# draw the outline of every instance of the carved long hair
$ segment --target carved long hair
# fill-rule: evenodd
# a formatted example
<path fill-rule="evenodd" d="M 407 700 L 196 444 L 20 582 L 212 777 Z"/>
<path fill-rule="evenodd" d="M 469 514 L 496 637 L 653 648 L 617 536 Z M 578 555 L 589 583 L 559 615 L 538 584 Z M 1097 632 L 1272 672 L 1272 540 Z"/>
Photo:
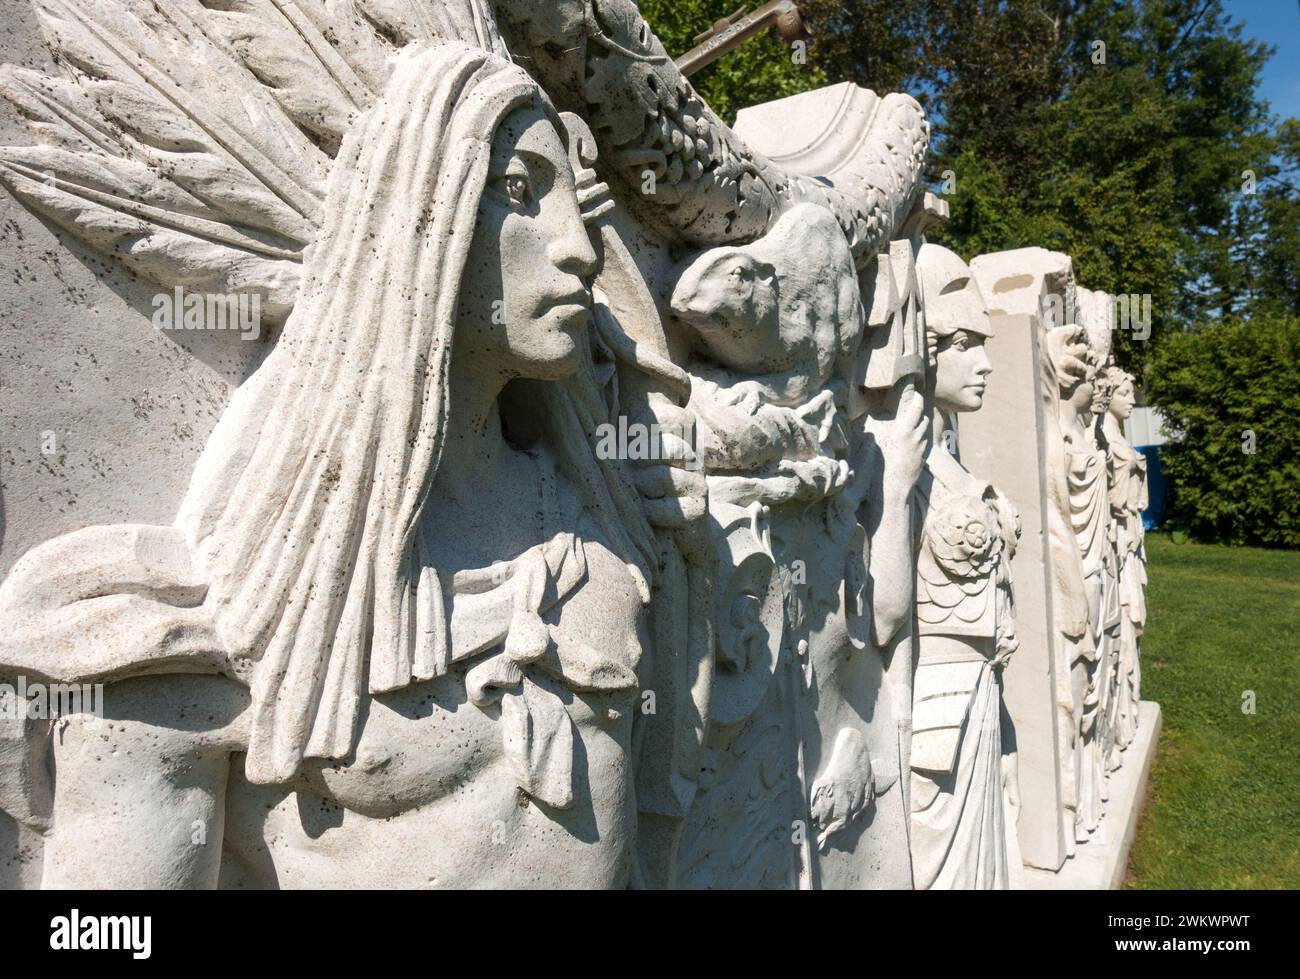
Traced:
<path fill-rule="evenodd" d="M 342 759 L 352 753 L 358 710 L 365 694 L 392 690 L 447 672 L 448 640 L 440 577 L 421 552 L 420 519 L 448 431 L 448 375 L 460 291 L 495 132 L 508 112 L 530 103 L 544 107 L 563 134 L 562 123 L 540 89 L 521 69 L 478 48 L 440 42 L 402 52 L 379 102 L 361 117 L 343 142 L 328 185 L 323 234 L 307 257 L 306 284 L 274 352 L 236 395 L 204 450 L 177 520 L 211 581 L 206 601 L 229 656 L 254 661 L 247 775 L 254 782 L 284 781 L 296 773 L 304 756 Z M 587 349 L 575 379 L 548 385 L 544 410 L 555 451 L 611 545 L 631 569 L 645 599 L 656 548 L 625 474 L 596 460 L 591 443 L 602 409 Z"/>

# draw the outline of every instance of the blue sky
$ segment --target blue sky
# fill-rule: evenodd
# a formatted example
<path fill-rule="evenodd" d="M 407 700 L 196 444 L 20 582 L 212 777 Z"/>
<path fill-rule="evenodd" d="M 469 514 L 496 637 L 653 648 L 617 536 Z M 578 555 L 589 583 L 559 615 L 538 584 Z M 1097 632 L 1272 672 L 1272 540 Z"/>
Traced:
<path fill-rule="evenodd" d="M 1280 116 L 1300 117 L 1300 2 L 1296 0 L 1225 0 L 1224 9 L 1235 20 L 1245 23 L 1244 33 L 1276 47 L 1276 52 L 1265 67 L 1260 92 L 1270 103 L 1273 112 Z"/>

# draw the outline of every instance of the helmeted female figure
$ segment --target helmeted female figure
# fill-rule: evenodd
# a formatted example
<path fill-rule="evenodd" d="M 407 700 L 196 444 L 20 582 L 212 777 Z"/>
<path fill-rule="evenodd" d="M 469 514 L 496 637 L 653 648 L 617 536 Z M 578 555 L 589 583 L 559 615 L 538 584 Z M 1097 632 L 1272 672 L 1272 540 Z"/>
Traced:
<path fill-rule="evenodd" d="M 982 343 L 991 335 L 986 307 L 968 266 L 949 250 L 926 243 L 917 261 L 923 291 L 929 360 L 927 392 L 934 413 L 933 441 L 918 488 L 922 514 L 917 571 L 918 662 L 914 688 L 911 808 L 911 842 L 915 882 L 918 888 L 1005 888 L 1019 885 L 1021 871 L 1015 824 L 1017 806 L 1013 728 L 1002 701 L 1001 672 L 1017 645 L 1009 564 L 1019 535 L 1019 518 L 1008 499 L 963 467 L 956 454 L 955 414 L 980 408 L 991 367 Z"/>

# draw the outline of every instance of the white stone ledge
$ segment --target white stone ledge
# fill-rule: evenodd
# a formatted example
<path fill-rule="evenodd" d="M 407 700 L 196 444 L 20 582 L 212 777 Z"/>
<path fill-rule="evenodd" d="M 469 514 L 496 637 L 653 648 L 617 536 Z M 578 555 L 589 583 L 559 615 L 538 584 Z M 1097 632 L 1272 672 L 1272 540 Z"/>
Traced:
<path fill-rule="evenodd" d="M 1150 701 L 1141 701 L 1139 709 L 1139 728 L 1133 741 L 1123 753 L 1121 767 L 1111 775 L 1105 814 L 1097 830 L 1086 843 L 1079 844 L 1074 855 L 1056 872 L 1029 867 L 1024 868 L 1026 889 L 1039 890 L 1119 889 L 1123 883 L 1161 727 L 1162 715 L 1159 705 Z"/>

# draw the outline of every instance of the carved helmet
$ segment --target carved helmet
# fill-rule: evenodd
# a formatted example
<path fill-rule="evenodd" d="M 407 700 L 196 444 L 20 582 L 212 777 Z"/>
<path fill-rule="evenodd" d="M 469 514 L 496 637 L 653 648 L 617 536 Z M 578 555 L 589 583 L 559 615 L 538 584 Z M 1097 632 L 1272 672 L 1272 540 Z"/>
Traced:
<path fill-rule="evenodd" d="M 940 340 L 962 329 L 987 337 L 993 336 L 986 304 L 970 266 L 955 253 L 942 246 L 926 242 L 918 252 L 917 269 L 923 300 L 923 310 L 928 355 L 932 363 Z"/>

